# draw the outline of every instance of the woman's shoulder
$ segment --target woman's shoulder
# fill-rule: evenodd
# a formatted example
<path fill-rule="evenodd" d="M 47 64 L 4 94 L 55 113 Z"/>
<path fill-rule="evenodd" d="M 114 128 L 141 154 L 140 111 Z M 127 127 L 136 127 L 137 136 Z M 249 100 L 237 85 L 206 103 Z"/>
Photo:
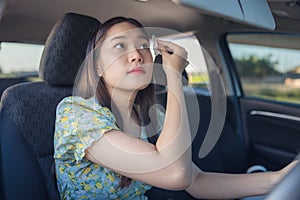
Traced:
<path fill-rule="evenodd" d="M 118 130 L 115 119 L 111 113 L 107 108 L 103 107 L 94 99 L 85 99 L 81 97 L 74 96 L 70 96 L 63 99 L 59 104 L 56 111 L 56 119 L 54 139 L 55 153 L 55 158 L 65 160 L 74 160 L 78 162 L 82 160 L 85 154 L 85 150 L 92 145 L 92 143 L 102 137 L 104 134 L 106 132 L 113 129 Z"/>
<path fill-rule="evenodd" d="M 101 105 L 97 100 L 95 97 L 88 98 L 86 99 L 79 96 L 68 96 L 61 100 L 57 107 L 57 114 L 62 113 L 60 112 L 66 113 L 64 112 L 72 113 L 70 112 L 77 113 L 86 113 L 84 114 L 91 113 L 96 114 L 113 119 L 114 119 L 114 117 L 110 109 Z"/>
<path fill-rule="evenodd" d="M 104 107 L 98 103 L 98 101 L 93 97 L 86 99 L 79 96 L 69 96 L 62 99 L 57 106 L 57 109 L 64 108 L 64 107 L 68 107 L 72 109 L 77 108 L 83 108 L 95 110 L 103 109 Z"/>
<path fill-rule="evenodd" d="M 65 104 L 71 104 L 69 103 L 80 105 L 93 105 L 97 103 L 98 104 L 95 98 L 96 97 L 93 97 L 86 99 L 82 97 L 78 96 L 69 96 L 64 98 L 59 102 L 58 106 Z"/>

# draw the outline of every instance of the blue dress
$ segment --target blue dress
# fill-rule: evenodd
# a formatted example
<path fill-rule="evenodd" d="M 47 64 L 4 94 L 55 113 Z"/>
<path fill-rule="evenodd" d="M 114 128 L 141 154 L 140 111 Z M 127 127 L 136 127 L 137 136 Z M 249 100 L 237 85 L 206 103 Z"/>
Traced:
<path fill-rule="evenodd" d="M 57 180 L 58 187 L 61 199 L 98 199 L 96 200 L 119 199 L 142 200 L 147 199 L 144 193 L 152 187 L 150 185 L 134 180 L 128 187 L 118 188 L 121 176 L 118 174 L 94 163 L 85 158 L 85 150 L 92 145 L 93 142 L 101 138 L 105 132 L 114 129 L 118 130 L 115 118 L 109 109 L 100 105 L 95 98 L 85 99 L 73 96 L 64 98 L 57 107 L 56 114 L 56 123 L 54 141 L 54 155 Z"/>

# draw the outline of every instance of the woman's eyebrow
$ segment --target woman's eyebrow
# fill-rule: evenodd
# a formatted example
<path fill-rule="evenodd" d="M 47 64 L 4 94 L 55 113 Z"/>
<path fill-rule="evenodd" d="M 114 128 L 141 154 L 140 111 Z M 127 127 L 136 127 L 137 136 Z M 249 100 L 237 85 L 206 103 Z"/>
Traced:
<path fill-rule="evenodd" d="M 125 36 L 117 36 L 113 38 L 109 41 L 111 41 L 119 39 L 123 39 L 127 37 Z"/>
<path fill-rule="evenodd" d="M 111 42 L 115 40 L 121 39 L 125 39 L 128 37 L 126 36 L 117 36 L 115 37 L 114 37 L 110 40 Z M 138 38 L 139 39 L 143 39 L 148 40 L 146 36 L 144 35 L 138 35 L 137 39 Z"/>

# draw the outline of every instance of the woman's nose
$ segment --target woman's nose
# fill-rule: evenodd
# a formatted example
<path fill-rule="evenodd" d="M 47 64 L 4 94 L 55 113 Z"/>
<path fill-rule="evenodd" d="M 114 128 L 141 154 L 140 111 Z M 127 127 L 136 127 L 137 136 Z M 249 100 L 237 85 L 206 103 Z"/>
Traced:
<path fill-rule="evenodd" d="M 141 63 L 143 60 L 141 53 L 136 49 L 134 49 L 130 51 L 129 54 L 129 62 L 136 62 Z"/>

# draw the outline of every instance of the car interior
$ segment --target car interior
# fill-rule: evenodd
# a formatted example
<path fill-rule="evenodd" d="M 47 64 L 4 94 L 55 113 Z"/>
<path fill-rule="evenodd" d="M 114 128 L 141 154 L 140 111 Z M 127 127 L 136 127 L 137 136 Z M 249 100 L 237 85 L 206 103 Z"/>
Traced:
<path fill-rule="evenodd" d="M 196 81 L 200 78 L 187 69 L 183 72 L 188 82 L 184 85 L 185 97 L 190 126 L 196 132 L 192 144 L 192 158 L 194 163 L 204 171 L 231 173 L 251 173 L 278 170 L 296 158 L 300 150 L 300 85 L 296 85 L 300 77 L 300 62 L 299 57 L 286 72 L 272 70 L 268 76 L 257 73 L 252 76 L 245 76 L 240 68 L 242 62 L 249 61 L 254 52 L 260 51 L 258 47 L 264 46 L 269 50 L 264 58 L 254 57 L 259 61 L 277 66 L 279 61 L 265 58 L 274 51 L 270 48 L 277 48 L 281 51 L 293 52 L 294 57 L 300 56 L 300 27 L 298 26 L 300 18 L 300 0 L 263 0 L 259 1 L 233 0 L 226 4 L 216 1 L 179 0 L 175 1 L 141 0 L 102 0 L 62 2 L 57 0 L 44 2 L 35 0 L 0 0 L 0 43 L 21 43 L 44 45 L 37 72 L 20 76 L 8 77 L 0 76 L 0 93 L 1 97 L 0 112 L 0 199 L 49 199 L 58 200 L 59 196 L 56 184 L 53 155 L 54 151 L 53 142 L 55 123 L 56 106 L 65 97 L 72 95 L 74 82 L 78 71 L 85 57 L 87 42 L 100 24 L 112 16 L 126 16 L 135 18 L 141 21 L 145 27 L 163 27 L 194 36 L 201 46 L 206 64 L 206 75 L 201 75 L 205 81 Z M 300 168 L 298 164 L 292 172 L 266 199 L 300 199 L 300 193 L 297 189 L 300 185 Z M 149 199 L 189 200 L 194 198 L 184 191 L 173 191 L 154 187 L 146 193 Z M 216 143 L 208 153 L 202 153 L 203 146 L 209 138 L 209 131 L 217 131 L 217 127 L 221 127 L 219 137 L 214 139 Z M 289 90 L 286 96 L 271 98 L 269 87 L 275 87 L 275 91 Z M 166 95 L 164 88 L 158 87 L 157 97 L 161 104 L 165 107 Z M 249 58 L 237 56 L 242 47 L 253 49 Z M 194 94 L 199 108 L 200 121 L 194 119 L 195 109 L 192 105 Z M 217 105 L 215 97 L 224 99 L 225 108 Z M 290 60 L 285 53 L 282 57 Z M 31 77 L 39 79 L 31 82 Z M 0 73 L 5 74 L 4 66 Z M 265 92 L 263 95 L 254 92 Z M 0 68 L 2 63 L 0 53 Z M 156 57 L 156 62 L 162 62 Z"/>

